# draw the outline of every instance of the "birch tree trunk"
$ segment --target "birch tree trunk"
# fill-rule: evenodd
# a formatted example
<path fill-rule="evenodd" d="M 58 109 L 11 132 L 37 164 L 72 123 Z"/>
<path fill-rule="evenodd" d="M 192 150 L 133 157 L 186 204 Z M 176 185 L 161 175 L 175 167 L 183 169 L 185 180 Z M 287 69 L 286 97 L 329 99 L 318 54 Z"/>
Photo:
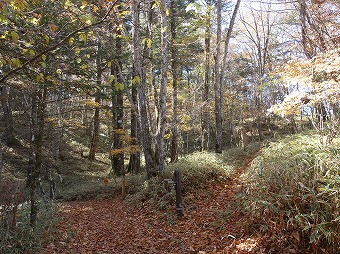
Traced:
<path fill-rule="evenodd" d="M 160 82 L 159 103 L 159 112 L 157 125 L 156 148 L 155 156 L 157 164 L 157 170 L 160 172 L 165 170 L 165 156 L 164 141 L 166 118 L 166 93 L 167 81 L 168 59 L 168 30 L 166 8 L 167 8 L 166 4 L 166 0 L 160 0 L 161 30 L 161 78 Z"/>
<path fill-rule="evenodd" d="M 216 140 L 215 153 L 222 153 L 223 125 L 223 118 L 224 112 L 223 108 L 224 104 L 225 75 L 227 70 L 227 57 L 229 45 L 230 40 L 237 13 L 240 5 L 241 0 L 238 0 L 234 8 L 232 16 L 230 21 L 225 40 L 224 47 L 223 60 L 220 68 L 220 57 L 221 31 L 221 7 L 222 5 L 221 0 L 217 0 L 217 37 L 216 41 L 215 62 L 215 81 L 214 85 L 215 95 L 215 109 L 216 131 Z"/>
<path fill-rule="evenodd" d="M 130 5 L 132 16 L 132 41 L 133 63 L 133 76 L 138 77 L 140 82 L 136 82 L 137 89 L 139 120 L 141 143 L 144 154 L 145 160 L 145 166 L 148 178 L 149 178 L 157 174 L 155 166 L 154 152 L 152 148 L 152 138 L 150 134 L 150 127 L 148 119 L 146 100 L 146 88 L 144 76 L 142 72 L 141 58 L 140 33 L 139 6 L 138 0 L 131 0 Z"/>
<path fill-rule="evenodd" d="M 223 129 L 224 113 L 224 96 L 226 84 L 227 62 L 227 57 L 229 49 L 229 44 L 231 37 L 236 18 L 238 11 L 240 6 L 241 0 L 237 0 L 233 12 L 229 25 L 226 36 L 224 44 L 224 48 L 222 64 L 221 70 L 220 81 L 220 112 L 222 129 Z M 228 145 L 232 144 L 231 143 L 232 127 L 232 116 L 230 116 L 228 121 L 227 122 L 227 135 L 226 137 Z M 224 135 L 220 134 L 221 138 Z"/>

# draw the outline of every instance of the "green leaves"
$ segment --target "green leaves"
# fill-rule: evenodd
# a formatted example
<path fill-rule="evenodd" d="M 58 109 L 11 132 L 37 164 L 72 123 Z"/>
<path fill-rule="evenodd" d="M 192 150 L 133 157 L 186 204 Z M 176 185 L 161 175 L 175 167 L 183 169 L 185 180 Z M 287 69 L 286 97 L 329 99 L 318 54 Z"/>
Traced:
<path fill-rule="evenodd" d="M 111 82 L 113 82 L 115 80 L 115 76 L 114 75 L 110 75 L 109 80 Z"/>
<path fill-rule="evenodd" d="M 47 44 L 49 43 L 50 39 L 48 35 L 46 34 L 45 33 L 44 38 Z"/>
<path fill-rule="evenodd" d="M 115 82 L 114 85 L 115 90 L 118 91 L 123 91 L 124 89 L 124 85 L 118 82 Z"/>
<path fill-rule="evenodd" d="M 75 38 L 74 40 L 74 37 L 70 37 L 72 38 L 69 38 L 69 46 L 72 46 L 74 42 Z"/>
<path fill-rule="evenodd" d="M 17 32 L 15 31 L 11 31 L 11 33 L 10 34 L 13 41 L 13 42 L 17 43 L 19 38 L 19 36 Z"/>
<path fill-rule="evenodd" d="M 171 134 L 170 133 L 166 133 L 168 134 L 165 134 L 163 138 L 165 139 L 163 140 L 167 140 L 171 138 Z"/>
<path fill-rule="evenodd" d="M 149 38 L 145 38 L 142 40 L 142 44 L 148 46 L 146 47 L 151 48 L 152 44 L 152 40 Z"/>
<path fill-rule="evenodd" d="M 36 79 L 39 83 L 40 82 L 44 81 L 44 77 L 43 73 L 39 73 L 36 77 Z"/>
<path fill-rule="evenodd" d="M 11 61 L 12 65 L 17 66 L 15 67 L 21 68 L 22 67 L 22 63 L 21 63 L 20 59 L 16 58 L 12 58 Z"/>
<path fill-rule="evenodd" d="M 85 42 L 83 43 L 86 44 L 87 40 L 87 36 L 84 32 L 80 32 L 79 35 L 79 41 Z"/>
<path fill-rule="evenodd" d="M 133 81 L 131 81 L 133 85 L 139 84 L 140 82 L 141 81 L 139 76 L 135 76 L 132 80 Z"/>
<path fill-rule="evenodd" d="M 72 6 L 73 6 L 73 4 L 70 0 L 66 0 L 64 6 L 65 9 L 67 9 Z"/>

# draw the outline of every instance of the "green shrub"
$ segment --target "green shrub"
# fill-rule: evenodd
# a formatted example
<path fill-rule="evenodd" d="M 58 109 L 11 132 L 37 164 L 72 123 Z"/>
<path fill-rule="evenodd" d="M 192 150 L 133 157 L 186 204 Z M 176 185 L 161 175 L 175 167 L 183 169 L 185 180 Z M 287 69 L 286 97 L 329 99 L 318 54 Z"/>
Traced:
<path fill-rule="evenodd" d="M 198 188 L 205 188 L 210 184 L 214 182 L 219 182 L 225 180 L 233 171 L 234 167 L 225 162 L 226 154 L 219 154 L 207 152 L 196 152 L 178 161 L 177 163 L 171 164 L 168 166 L 168 170 L 173 171 L 177 169 L 181 171 L 183 180 L 182 178 L 183 185 L 186 191 L 190 191 L 194 190 Z"/>
<path fill-rule="evenodd" d="M 286 230 L 298 230 L 302 236 L 307 237 L 310 243 L 333 246 L 334 249 L 339 247 L 340 223 L 340 178 L 339 174 L 340 162 L 340 153 L 339 140 L 336 140 L 333 145 L 326 147 L 319 145 L 318 140 L 318 135 L 309 134 L 287 137 L 280 141 L 270 143 L 268 148 L 262 150 L 261 154 L 254 161 L 248 173 L 244 176 L 248 183 L 248 186 L 241 195 L 240 195 L 249 213 L 258 219 L 266 217 L 263 221 L 264 225 L 272 215 L 274 221 L 278 222 L 286 226 Z"/>
<path fill-rule="evenodd" d="M 185 196 L 188 192 L 196 191 L 199 189 L 205 188 L 211 184 L 223 181 L 229 178 L 234 171 L 235 166 L 231 164 L 236 153 L 233 149 L 227 153 L 219 154 L 207 152 L 197 152 L 180 159 L 178 162 L 167 165 L 167 170 L 158 176 L 148 180 L 146 180 L 145 176 L 128 176 L 126 190 L 129 195 L 128 199 L 130 202 L 141 203 L 145 202 L 154 204 L 160 209 L 166 209 L 175 204 L 175 197 L 174 188 L 166 186 L 163 179 L 172 178 L 174 170 L 180 170 L 182 177 L 182 187 L 184 191 L 183 195 Z"/>
<path fill-rule="evenodd" d="M 30 227 L 29 222 L 29 208 L 27 204 L 24 204 L 18 211 L 19 215 L 16 227 L 9 231 L 0 226 L 0 253 L 12 254 L 31 253 L 39 253 L 41 249 L 42 240 L 46 239 L 46 235 L 51 235 L 56 229 L 57 220 L 55 215 L 56 209 L 54 206 L 49 203 L 42 203 L 42 201 L 39 205 L 39 214 L 36 226 L 34 230 Z"/>

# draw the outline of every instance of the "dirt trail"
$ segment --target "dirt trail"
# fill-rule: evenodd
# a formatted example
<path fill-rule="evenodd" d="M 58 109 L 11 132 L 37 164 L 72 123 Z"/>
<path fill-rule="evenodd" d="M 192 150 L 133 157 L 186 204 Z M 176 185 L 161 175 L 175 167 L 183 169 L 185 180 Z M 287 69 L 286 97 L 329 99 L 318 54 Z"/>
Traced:
<path fill-rule="evenodd" d="M 235 174 L 226 183 L 214 185 L 207 189 L 198 191 L 185 197 L 185 215 L 179 219 L 174 215 L 175 211 L 163 213 L 145 206 L 137 207 L 123 203 L 118 198 L 109 200 L 76 202 L 63 203 L 61 215 L 62 221 L 59 225 L 61 235 L 57 236 L 53 244 L 48 244 L 42 253 L 156 253 L 263 253 L 258 240 L 246 235 L 243 230 L 246 219 L 240 212 L 234 199 L 235 193 L 241 184 L 240 176 L 251 162 L 251 158 L 243 158 L 248 161 L 247 165 L 236 170 Z"/>

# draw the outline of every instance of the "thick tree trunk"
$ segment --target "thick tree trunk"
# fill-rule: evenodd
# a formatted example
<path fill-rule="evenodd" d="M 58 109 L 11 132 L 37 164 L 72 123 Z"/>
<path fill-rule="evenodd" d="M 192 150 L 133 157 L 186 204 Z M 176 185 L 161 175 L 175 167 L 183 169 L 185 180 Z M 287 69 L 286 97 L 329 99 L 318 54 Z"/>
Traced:
<path fill-rule="evenodd" d="M 211 33 L 211 0 L 207 0 L 206 26 L 205 27 L 205 64 L 204 87 L 202 99 L 203 99 L 202 122 L 201 129 L 202 127 L 201 139 L 202 137 L 201 143 L 202 151 L 207 151 L 209 147 L 209 113 L 209 101 L 210 79 L 210 55 Z"/>
<path fill-rule="evenodd" d="M 122 130 L 124 127 L 124 113 L 123 109 L 124 105 L 123 91 L 120 89 L 115 89 L 114 83 L 113 83 L 112 88 L 114 92 L 112 98 L 113 122 L 113 126 L 114 130 Z M 121 69 L 122 71 L 122 40 L 121 38 L 122 34 L 121 29 L 116 29 L 117 36 L 115 45 L 116 51 L 116 59 L 115 63 L 112 67 L 111 72 L 116 78 L 115 82 L 122 84 L 123 83 Z M 112 160 L 113 166 L 114 171 L 117 176 L 124 176 L 125 172 L 124 167 L 124 153 L 120 153 L 112 156 Z M 122 134 L 118 132 L 114 132 L 113 149 L 120 149 L 123 147 Z"/>
<path fill-rule="evenodd" d="M 114 131 L 113 149 L 121 149 L 123 146 L 122 135 L 123 134 L 119 133 L 119 130 L 123 130 L 123 96 L 121 91 L 116 91 L 115 97 L 113 100 L 115 103 L 115 107 L 114 105 L 113 110 L 115 110 L 114 119 L 114 130 L 118 130 L 117 132 Z M 120 153 L 113 156 L 113 165 L 114 171 L 117 176 L 120 176 L 124 174 L 124 153 Z"/>

